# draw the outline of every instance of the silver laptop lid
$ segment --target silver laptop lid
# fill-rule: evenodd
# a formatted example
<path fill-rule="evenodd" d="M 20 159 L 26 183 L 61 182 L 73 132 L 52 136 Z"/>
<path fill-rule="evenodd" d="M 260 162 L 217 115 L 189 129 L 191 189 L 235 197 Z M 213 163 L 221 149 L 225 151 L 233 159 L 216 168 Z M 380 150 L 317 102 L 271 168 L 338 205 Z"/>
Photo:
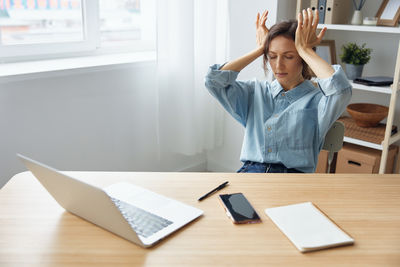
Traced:
<path fill-rule="evenodd" d="M 146 246 L 136 234 L 106 193 L 101 189 L 61 173 L 55 169 L 38 162 L 22 155 L 16 154 L 20 159 L 52 196 L 64 209 L 84 219 L 110 231 L 126 239 L 142 246 Z"/>

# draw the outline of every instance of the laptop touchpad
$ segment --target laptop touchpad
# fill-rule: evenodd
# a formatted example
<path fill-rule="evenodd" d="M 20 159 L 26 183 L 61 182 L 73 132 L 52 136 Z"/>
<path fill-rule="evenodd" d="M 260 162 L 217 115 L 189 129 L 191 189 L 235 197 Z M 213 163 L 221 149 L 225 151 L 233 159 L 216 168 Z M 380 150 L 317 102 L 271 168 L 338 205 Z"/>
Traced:
<path fill-rule="evenodd" d="M 162 196 L 158 194 L 148 190 L 144 188 L 138 187 L 132 184 L 126 183 L 117 183 L 103 189 L 110 196 L 119 199 L 128 203 L 134 205 L 143 209 L 149 209 L 155 211 L 164 206 L 169 204 L 171 199 Z"/>

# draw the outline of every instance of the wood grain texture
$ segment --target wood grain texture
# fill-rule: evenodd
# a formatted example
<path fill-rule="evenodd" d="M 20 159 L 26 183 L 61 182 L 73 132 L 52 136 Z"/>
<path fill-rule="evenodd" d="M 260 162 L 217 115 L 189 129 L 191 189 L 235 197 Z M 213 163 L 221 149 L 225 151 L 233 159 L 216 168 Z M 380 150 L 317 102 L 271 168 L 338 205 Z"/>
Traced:
<path fill-rule="evenodd" d="M 70 175 L 101 187 L 120 181 L 131 182 L 194 206 L 205 211 L 203 216 L 149 249 L 144 249 L 73 215 L 61 208 L 32 175 L 28 171 L 16 175 L 0 191 L 0 266 L 342 266 L 400 266 L 400 175 L 316 174 L 247 174 L 225 173 L 165 173 L 113 172 L 69 172 Z M 312 202 L 355 239 L 355 245 L 302 254 L 297 250 L 264 213 L 265 208 L 298 203 L 308 201 Z M 200 202 L 196 199 L 226 180 L 231 183 L 219 193 L 231 193 L 242 192 L 258 212 L 263 222 L 259 224 L 234 225 L 225 214 L 216 194 Z"/>

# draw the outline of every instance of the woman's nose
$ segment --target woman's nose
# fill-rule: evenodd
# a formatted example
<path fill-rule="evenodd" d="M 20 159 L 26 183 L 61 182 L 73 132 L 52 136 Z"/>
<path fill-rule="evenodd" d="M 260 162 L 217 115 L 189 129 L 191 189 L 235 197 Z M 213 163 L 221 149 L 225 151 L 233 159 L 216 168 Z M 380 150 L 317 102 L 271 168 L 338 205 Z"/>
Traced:
<path fill-rule="evenodd" d="M 278 67 L 282 67 L 283 65 L 283 58 L 278 56 L 277 58 L 276 65 Z"/>

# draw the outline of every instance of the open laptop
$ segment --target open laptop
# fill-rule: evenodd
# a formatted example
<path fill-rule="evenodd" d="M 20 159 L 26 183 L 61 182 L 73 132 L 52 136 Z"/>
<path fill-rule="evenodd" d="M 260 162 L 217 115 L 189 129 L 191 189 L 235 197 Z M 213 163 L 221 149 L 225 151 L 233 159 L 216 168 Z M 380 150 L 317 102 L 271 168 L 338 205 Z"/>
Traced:
<path fill-rule="evenodd" d="M 202 215 L 203 211 L 180 202 L 166 197 L 138 186 L 128 183 L 117 183 L 103 189 L 91 185 L 79 180 L 66 175 L 52 168 L 22 155 L 16 154 L 20 159 L 59 204 L 68 211 L 103 228 L 143 247 L 150 247 L 173 232 Z"/>

